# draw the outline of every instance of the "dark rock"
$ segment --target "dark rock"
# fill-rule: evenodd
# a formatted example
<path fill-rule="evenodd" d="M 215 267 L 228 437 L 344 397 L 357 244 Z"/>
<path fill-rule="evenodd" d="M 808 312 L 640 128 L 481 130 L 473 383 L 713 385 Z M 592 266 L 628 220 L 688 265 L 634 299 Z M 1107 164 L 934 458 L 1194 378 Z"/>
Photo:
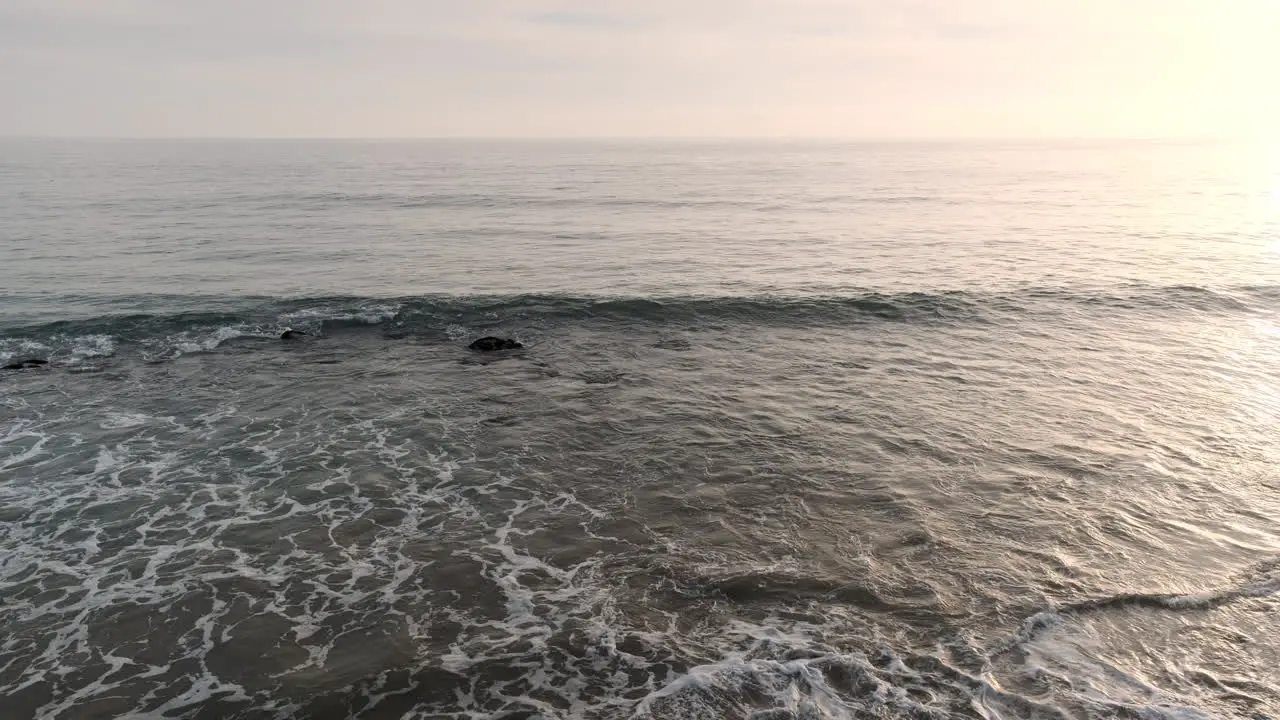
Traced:
<path fill-rule="evenodd" d="M 484 352 L 488 352 L 517 349 L 522 348 L 522 344 L 514 340 L 510 339 L 487 336 L 479 339 L 473 342 L 469 345 L 469 349 Z"/>
<path fill-rule="evenodd" d="M 290 340 L 309 335 L 309 333 L 302 331 L 290 329 L 286 329 L 280 336 L 280 339 L 285 340 Z"/>
<path fill-rule="evenodd" d="M 4 370 L 20 370 L 40 368 L 48 365 L 48 361 L 44 359 L 33 358 L 7 364 L 0 368 Z"/>

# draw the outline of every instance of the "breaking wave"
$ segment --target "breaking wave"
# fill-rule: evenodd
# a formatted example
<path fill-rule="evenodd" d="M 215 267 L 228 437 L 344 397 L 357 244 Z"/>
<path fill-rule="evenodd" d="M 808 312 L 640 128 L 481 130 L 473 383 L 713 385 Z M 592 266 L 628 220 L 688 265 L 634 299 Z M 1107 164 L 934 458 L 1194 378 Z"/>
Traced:
<path fill-rule="evenodd" d="M 275 339 L 287 327 L 319 335 L 371 329 L 392 336 L 455 341 L 467 332 L 496 328 L 517 332 L 560 323 L 606 321 L 635 325 L 695 326 L 708 323 L 784 324 L 799 327 L 823 327 L 875 322 L 956 325 L 994 325 L 1096 312 L 1149 316 L 1265 312 L 1280 304 L 1280 287 L 1256 286 L 1216 289 L 1194 286 L 1155 287 L 1137 284 L 1104 292 L 1087 292 L 1055 288 L 1033 288 L 1007 292 L 858 292 L 839 296 L 581 297 L 559 295 L 360 297 L 207 299 L 206 305 L 218 309 L 205 312 L 193 298 L 120 298 L 121 304 L 162 308 L 178 305 L 182 310 L 123 313 L 41 324 L 0 327 L 0 360 L 27 354 L 47 355 L 73 363 L 112 355 L 121 344 L 136 347 L 145 359 L 161 360 L 192 352 L 210 351 L 232 340 Z"/>

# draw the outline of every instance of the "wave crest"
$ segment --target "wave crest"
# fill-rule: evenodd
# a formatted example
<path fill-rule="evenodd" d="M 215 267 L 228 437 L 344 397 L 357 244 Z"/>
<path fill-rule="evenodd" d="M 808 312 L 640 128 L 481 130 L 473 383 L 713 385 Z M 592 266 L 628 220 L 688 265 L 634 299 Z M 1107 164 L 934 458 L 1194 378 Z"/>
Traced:
<path fill-rule="evenodd" d="M 567 295 L 427 296 L 385 298 L 338 296 L 292 299 L 255 298 L 209 299 L 202 311 L 199 298 L 120 298 L 130 306 L 158 307 L 156 312 L 110 314 L 87 319 L 0 328 L 0 361 L 34 350 L 79 359 L 112 355 L 118 343 L 141 344 L 156 358 L 216 348 L 228 340 L 246 338 L 274 339 L 287 327 L 321 335 L 373 327 L 392 335 L 456 341 L 461 330 L 481 331 L 491 328 L 531 327 L 608 320 L 632 326 L 751 323 L 820 328 L 882 322 L 919 324 L 992 325 L 1099 312 L 1157 319 L 1188 313 L 1220 315 L 1274 310 L 1280 303 L 1280 287 L 1250 286 L 1222 289 L 1193 286 L 1148 286 L 1136 285 L 1091 291 L 1043 287 L 1000 292 L 958 291 L 926 292 L 858 291 L 836 296 L 755 295 L 748 296 L 592 297 Z"/>

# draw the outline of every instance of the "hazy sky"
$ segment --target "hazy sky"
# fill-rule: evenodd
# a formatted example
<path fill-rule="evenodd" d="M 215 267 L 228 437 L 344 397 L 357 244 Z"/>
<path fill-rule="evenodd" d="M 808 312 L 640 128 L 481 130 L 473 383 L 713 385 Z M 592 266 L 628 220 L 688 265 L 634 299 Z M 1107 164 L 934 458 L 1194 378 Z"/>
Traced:
<path fill-rule="evenodd" d="M 0 0 L 0 134 L 126 136 L 835 136 L 873 137 L 1048 136 L 1155 136 L 1269 134 L 1280 130 L 1280 0 L 549 0 Z"/>

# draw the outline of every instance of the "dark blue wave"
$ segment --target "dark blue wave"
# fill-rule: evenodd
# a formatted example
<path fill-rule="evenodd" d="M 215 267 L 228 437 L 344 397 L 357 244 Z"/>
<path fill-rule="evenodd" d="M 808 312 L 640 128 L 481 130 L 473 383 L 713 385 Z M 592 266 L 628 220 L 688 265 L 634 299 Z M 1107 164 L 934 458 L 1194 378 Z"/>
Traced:
<path fill-rule="evenodd" d="M 148 296 L 116 299 L 119 307 L 155 309 L 150 312 L 107 312 L 98 317 L 27 325 L 13 319 L 0 321 L 0 336 L 8 338 L 36 338 L 60 335 L 107 335 L 126 341 L 216 328 L 239 327 L 249 334 L 268 334 L 286 326 L 321 332 L 372 326 L 394 328 L 397 333 L 428 335 L 442 333 L 450 326 L 477 328 L 502 325 L 534 325 L 605 320 L 628 324 L 769 323 L 816 327 L 869 322 L 971 324 L 1004 324 L 1046 315 L 1098 312 L 1106 314 L 1136 313 L 1156 318 L 1189 313 L 1226 314 L 1273 311 L 1280 305 L 1280 286 L 1255 286 L 1215 289 L 1193 286 L 1147 286 L 1135 284 L 1101 292 L 1042 287 L 1000 292 L 965 291 L 892 293 L 871 291 L 834 296 L 594 297 L 555 295 L 368 297 L 338 296 L 286 299 L 263 297 L 216 298 Z M 113 303 L 100 299 L 95 305 L 109 310 Z"/>

